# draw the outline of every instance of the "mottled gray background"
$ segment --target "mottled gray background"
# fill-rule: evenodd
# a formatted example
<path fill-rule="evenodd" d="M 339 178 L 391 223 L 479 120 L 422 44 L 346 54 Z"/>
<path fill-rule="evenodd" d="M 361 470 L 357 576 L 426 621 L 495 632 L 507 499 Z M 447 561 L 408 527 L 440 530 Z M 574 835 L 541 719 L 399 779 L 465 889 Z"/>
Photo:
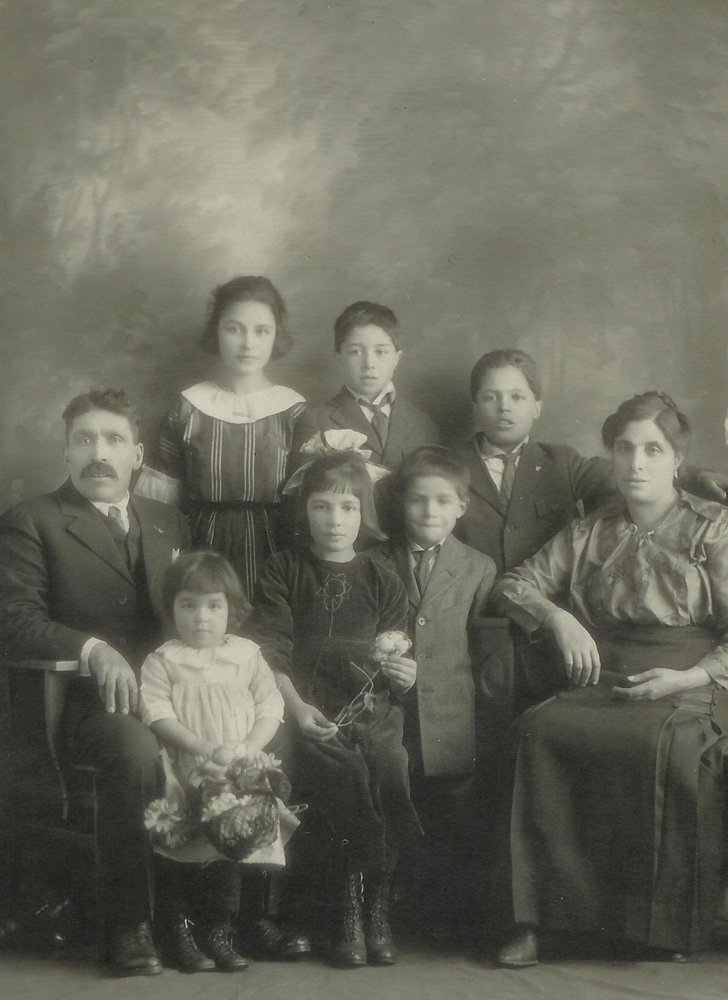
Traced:
<path fill-rule="evenodd" d="M 60 412 L 66 400 L 93 382 L 126 386 L 141 398 L 148 437 L 174 391 L 205 371 L 195 346 L 211 287 L 239 273 L 266 273 L 279 285 L 289 305 L 297 347 L 273 374 L 310 397 L 321 398 L 338 386 L 330 345 L 332 320 L 349 301 L 366 296 L 393 306 L 405 328 L 401 386 L 454 435 L 465 430 L 469 416 L 466 382 L 471 363 L 485 350 L 514 344 L 534 353 L 545 371 L 546 404 L 539 435 L 594 453 L 602 418 L 625 396 L 655 385 L 670 390 L 695 421 L 697 459 L 724 466 L 723 420 L 726 398 L 726 181 L 728 170 L 728 7 L 723 0 L 402 0 L 391 2 L 295 0 L 42 0 L 5 5 L 3 206 L 9 269 L 2 320 L 0 507 L 55 486 L 62 480 Z"/>

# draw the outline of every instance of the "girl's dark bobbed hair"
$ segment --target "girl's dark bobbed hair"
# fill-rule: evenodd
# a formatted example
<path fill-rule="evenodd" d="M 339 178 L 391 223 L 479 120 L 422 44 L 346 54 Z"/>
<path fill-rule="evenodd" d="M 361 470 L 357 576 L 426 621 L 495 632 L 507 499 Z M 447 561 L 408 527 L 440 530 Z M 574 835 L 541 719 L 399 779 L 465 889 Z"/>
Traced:
<path fill-rule="evenodd" d="M 169 622 L 174 622 L 174 600 L 181 591 L 188 591 L 199 594 L 224 593 L 228 601 L 229 611 L 228 629 L 238 628 L 251 615 L 252 607 L 245 596 L 238 577 L 228 560 L 218 553 L 209 551 L 194 551 L 181 554 L 168 568 L 164 576 L 162 597 L 163 611 Z"/>
<path fill-rule="evenodd" d="M 691 439 L 691 429 L 687 417 L 679 411 L 673 399 L 665 392 L 653 390 L 635 396 L 621 404 L 617 410 L 606 419 L 602 428 L 602 442 L 609 451 L 613 450 L 616 439 L 620 436 L 628 424 L 637 421 L 650 420 L 658 426 L 676 453 L 685 456 L 689 450 Z"/>
<path fill-rule="evenodd" d="M 282 297 L 271 281 L 263 276 L 241 276 L 215 288 L 212 294 L 208 321 L 201 338 L 201 348 L 205 354 L 219 354 L 218 328 L 222 314 L 231 304 L 249 301 L 263 303 L 271 309 L 275 320 L 276 330 L 271 359 L 279 358 L 285 355 L 291 347 L 292 342 L 288 326 L 288 314 Z"/>
<path fill-rule="evenodd" d="M 361 510 L 361 525 L 358 538 L 359 547 L 364 547 L 372 542 L 384 540 L 385 536 L 379 526 L 374 501 L 372 484 L 365 462 L 360 455 L 352 451 L 338 451 L 325 455 L 313 461 L 303 474 L 303 479 L 298 495 L 298 507 L 299 535 L 302 541 L 310 542 L 310 535 L 307 512 L 307 503 L 312 494 L 321 492 L 350 493 L 359 499 Z"/>

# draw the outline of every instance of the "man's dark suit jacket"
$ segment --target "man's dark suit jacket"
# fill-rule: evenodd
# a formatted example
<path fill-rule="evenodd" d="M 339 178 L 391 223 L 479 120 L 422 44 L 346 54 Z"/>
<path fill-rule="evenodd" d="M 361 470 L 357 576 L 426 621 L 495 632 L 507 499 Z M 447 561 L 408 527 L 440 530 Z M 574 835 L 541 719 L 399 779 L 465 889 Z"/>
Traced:
<path fill-rule="evenodd" d="M 489 555 L 494 561 L 499 575 L 519 565 L 536 552 L 573 518 L 590 512 L 615 497 L 609 461 L 601 458 L 585 459 L 569 446 L 541 444 L 530 440 L 523 448 L 508 506 L 502 501 L 484 464 L 475 438 L 453 450 L 469 467 L 471 476 L 470 503 L 465 515 L 459 520 L 455 533 L 463 542 Z"/>
<path fill-rule="evenodd" d="M 406 401 L 398 393 L 393 400 L 385 449 L 350 391 L 345 386 L 338 394 L 322 406 L 310 408 L 310 417 L 319 432 L 334 429 L 351 429 L 365 434 L 367 438 L 365 447 L 372 451 L 372 461 L 393 470 L 397 469 L 406 455 L 423 445 L 439 443 L 440 432 L 429 416 Z"/>
<path fill-rule="evenodd" d="M 92 637 L 107 641 L 136 667 L 161 637 L 163 575 L 176 553 L 189 546 L 189 529 L 185 518 L 172 506 L 132 495 L 129 508 L 140 526 L 140 543 L 148 594 L 141 593 L 100 513 L 68 481 L 55 492 L 24 502 L 0 518 L 0 643 L 7 657 L 45 659 L 78 659 L 85 642 Z"/>

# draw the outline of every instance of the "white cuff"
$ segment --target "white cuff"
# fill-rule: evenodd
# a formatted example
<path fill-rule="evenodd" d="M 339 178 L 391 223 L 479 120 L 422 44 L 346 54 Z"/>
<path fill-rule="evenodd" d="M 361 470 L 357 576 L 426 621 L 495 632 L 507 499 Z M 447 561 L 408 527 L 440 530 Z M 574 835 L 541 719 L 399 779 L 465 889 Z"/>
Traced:
<path fill-rule="evenodd" d="M 89 658 L 90 654 L 93 648 L 100 643 L 104 642 L 104 640 L 100 640 L 93 637 L 88 639 L 82 648 L 79 664 L 79 676 L 90 677 Z"/>

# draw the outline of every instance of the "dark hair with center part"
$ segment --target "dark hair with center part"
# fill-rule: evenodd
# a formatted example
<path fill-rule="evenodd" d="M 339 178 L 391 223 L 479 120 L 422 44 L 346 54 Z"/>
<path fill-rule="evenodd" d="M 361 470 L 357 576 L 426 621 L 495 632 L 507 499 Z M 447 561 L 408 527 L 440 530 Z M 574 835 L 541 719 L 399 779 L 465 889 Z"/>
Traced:
<path fill-rule="evenodd" d="M 529 355 L 517 349 L 499 349 L 485 354 L 477 361 L 472 370 L 470 380 L 470 391 L 472 400 L 475 401 L 486 374 L 491 371 L 508 367 L 513 367 L 521 371 L 529 387 L 537 400 L 541 399 L 542 393 L 540 373 L 534 359 Z"/>
<path fill-rule="evenodd" d="M 239 579 L 233 568 L 226 558 L 216 552 L 206 551 L 195 551 L 182 554 L 170 565 L 165 574 L 163 584 L 163 610 L 170 623 L 174 621 L 174 602 L 177 595 L 183 591 L 201 594 L 223 593 L 227 598 L 229 609 L 228 630 L 239 627 L 251 614 L 252 607 L 244 595 Z"/>
<path fill-rule="evenodd" d="M 669 395 L 656 389 L 635 396 L 621 404 L 617 410 L 606 419 L 602 428 L 602 442 L 609 451 L 613 450 L 616 440 L 623 432 L 628 424 L 637 421 L 650 420 L 658 426 L 676 453 L 684 457 L 689 450 L 692 434 L 688 418 L 679 411 L 675 403 Z"/>
<path fill-rule="evenodd" d="M 282 297 L 271 281 L 264 276 L 241 276 L 215 288 L 212 294 L 209 317 L 201 339 L 201 346 L 204 354 L 220 354 L 218 331 L 222 315 L 227 308 L 235 303 L 254 302 L 265 304 L 271 309 L 275 322 L 276 330 L 271 359 L 279 358 L 285 355 L 291 347 L 292 341 L 287 325 L 288 319 L 286 307 Z"/>
<path fill-rule="evenodd" d="M 67 441 L 70 435 L 71 426 L 77 418 L 92 411 L 103 410 L 124 417 L 128 422 L 132 430 L 133 438 L 135 445 L 139 440 L 139 419 L 134 405 L 127 395 L 125 391 L 108 388 L 96 388 L 75 397 L 68 403 L 63 412 L 62 417 L 65 424 Z"/>
<path fill-rule="evenodd" d="M 304 471 L 303 479 L 298 498 L 298 516 L 301 539 L 311 541 L 307 510 L 307 503 L 313 493 L 349 493 L 359 499 L 361 514 L 361 525 L 357 541 L 363 546 L 372 542 L 383 540 L 385 536 L 380 529 L 374 504 L 372 483 L 364 460 L 356 452 L 345 451 L 330 453 L 316 460 Z"/>
<path fill-rule="evenodd" d="M 334 348 L 336 352 L 340 352 L 349 335 L 354 329 L 371 325 L 381 328 L 390 338 L 396 350 L 400 350 L 399 329 L 399 323 L 393 311 L 387 307 L 379 304 L 367 301 L 358 301 L 347 307 L 336 320 L 334 326 Z"/>

